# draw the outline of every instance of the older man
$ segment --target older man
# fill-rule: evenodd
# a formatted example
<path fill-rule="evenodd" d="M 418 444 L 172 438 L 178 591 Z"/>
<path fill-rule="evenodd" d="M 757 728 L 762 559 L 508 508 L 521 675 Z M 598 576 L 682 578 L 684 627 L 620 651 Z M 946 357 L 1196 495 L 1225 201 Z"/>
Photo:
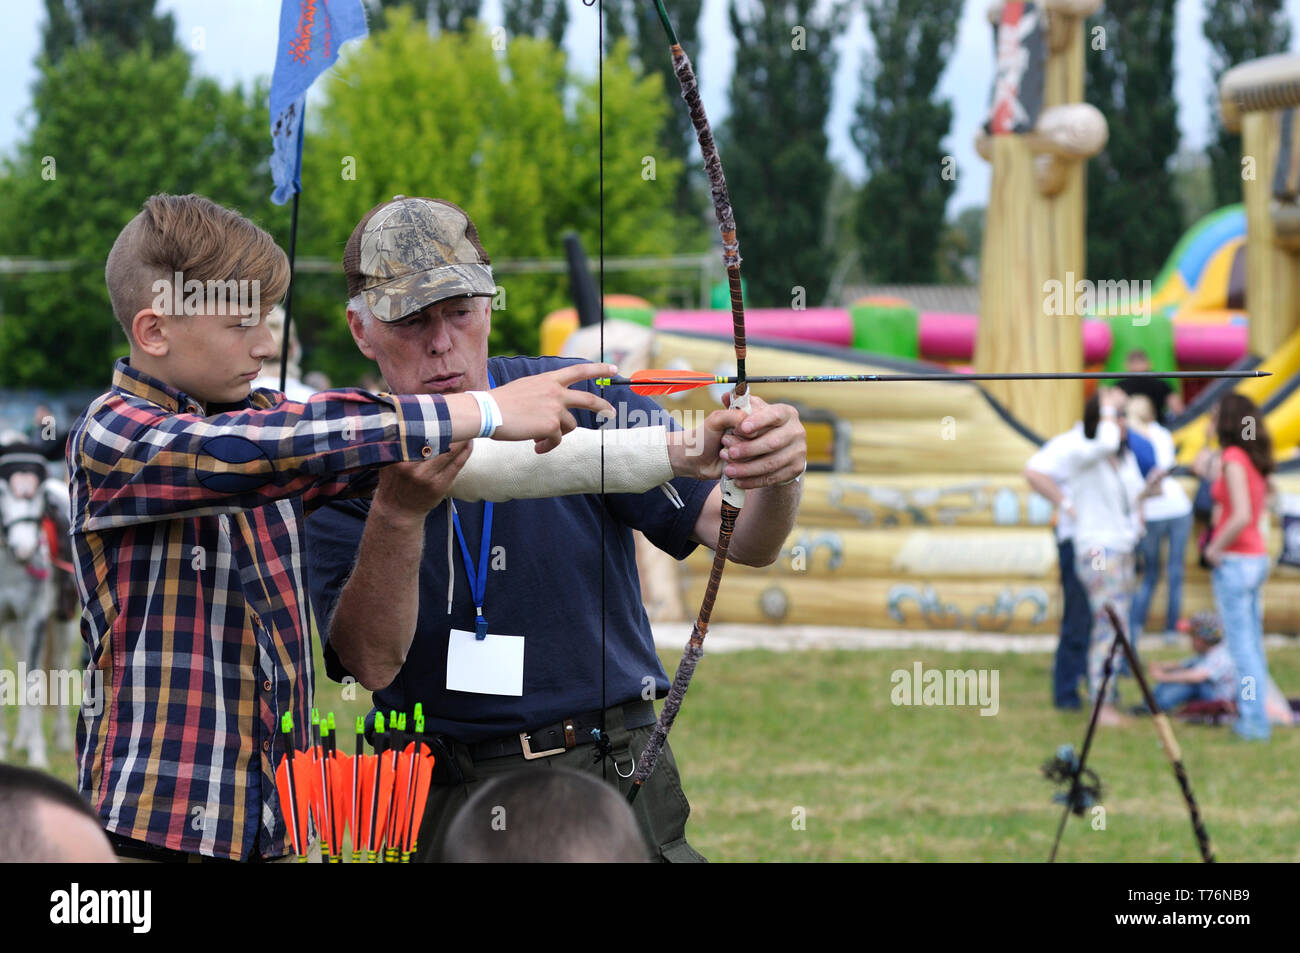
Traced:
<path fill-rule="evenodd" d="M 314 603 L 326 641 L 327 670 L 337 680 L 352 676 L 373 692 L 378 710 L 409 710 L 420 701 L 441 750 L 420 844 L 420 859 L 437 858 L 452 815 L 483 780 L 522 768 L 573 767 L 620 784 L 648 739 L 655 717 L 652 700 L 668 692 L 640 596 L 632 530 L 679 559 L 718 535 L 722 501 L 716 480 L 724 466 L 741 488 L 754 490 L 734 532 L 731 555 L 736 561 L 763 566 L 774 561 L 795 519 L 806 456 L 803 431 L 795 409 L 754 399 L 751 413 L 717 410 L 697 429 L 650 434 L 663 471 L 636 486 L 640 491 L 600 495 L 600 453 L 589 456 L 586 493 L 549 474 L 540 477 L 557 495 L 499 503 L 466 501 L 449 490 L 470 457 L 470 446 L 420 465 L 385 468 L 372 501 L 341 503 L 317 512 L 308 527 Z M 349 325 L 360 351 L 376 361 L 390 387 L 400 392 L 447 393 L 484 389 L 569 363 L 560 358 L 488 358 L 489 304 L 496 285 L 473 223 L 449 201 L 398 197 L 371 210 L 356 227 L 344 251 Z M 667 748 L 635 805 L 639 825 L 657 860 L 702 860 L 686 841 L 687 804 L 671 752 Z M 655 402 L 617 386 L 603 391 L 622 421 L 663 417 Z M 578 410 L 574 436 L 601 427 L 594 414 Z M 628 467 L 644 474 L 655 466 L 637 459 Z M 605 430 L 605 440 L 631 431 Z M 663 493 L 652 487 L 671 478 Z"/>

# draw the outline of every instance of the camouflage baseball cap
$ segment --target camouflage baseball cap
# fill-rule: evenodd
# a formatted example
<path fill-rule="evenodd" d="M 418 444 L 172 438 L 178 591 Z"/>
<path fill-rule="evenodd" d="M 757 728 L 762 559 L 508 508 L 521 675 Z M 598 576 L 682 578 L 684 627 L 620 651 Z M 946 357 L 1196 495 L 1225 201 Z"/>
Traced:
<path fill-rule="evenodd" d="M 400 196 L 372 208 L 355 228 L 345 247 L 343 262 L 350 297 L 362 294 L 374 315 L 383 322 L 396 322 L 438 301 L 457 296 L 491 296 L 496 292 L 490 261 L 481 244 L 475 227 L 465 210 L 446 200 Z"/>

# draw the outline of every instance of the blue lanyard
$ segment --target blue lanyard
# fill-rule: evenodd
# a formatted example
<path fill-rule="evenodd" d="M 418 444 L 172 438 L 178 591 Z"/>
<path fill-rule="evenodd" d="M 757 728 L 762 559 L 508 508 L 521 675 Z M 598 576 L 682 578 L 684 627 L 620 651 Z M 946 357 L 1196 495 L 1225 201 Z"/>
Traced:
<path fill-rule="evenodd" d="M 480 557 L 476 567 L 463 534 L 459 517 L 452 502 L 452 516 L 454 528 L 463 557 L 472 597 L 476 610 L 475 634 L 477 640 L 485 640 L 489 630 L 483 611 L 488 566 L 490 554 L 490 542 L 493 514 L 493 502 L 487 501 L 484 505 L 483 522 L 481 534 Z M 495 388 L 495 382 L 489 370 L 488 376 L 489 388 Z"/>

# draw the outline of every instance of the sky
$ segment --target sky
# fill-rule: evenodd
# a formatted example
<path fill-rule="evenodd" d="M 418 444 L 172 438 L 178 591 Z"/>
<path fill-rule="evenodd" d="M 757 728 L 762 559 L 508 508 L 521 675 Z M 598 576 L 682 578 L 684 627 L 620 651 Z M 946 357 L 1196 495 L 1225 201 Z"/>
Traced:
<path fill-rule="evenodd" d="M 175 14 L 179 41 L 194 50 L 197 70 L 228 84 L 270 75 L 274 62 L 279 0 L 160 0 L 158 10 Z M 992 32 L 985 17 L 987 0 L 966 0 L 951 61 L 941 79 L 938 94 L 952 101 L 955 119 L 944 148 L 955 158 L 956 187 L 947 209 L 951 217 L 967 206 L 986 204 L 989 168 L 974 152 L 973 139 L 986 114 L 993 71 Z M 10 153 L 30 125 L 30 93 L 44 12 L 43 0 L 1 0 L 8 18 L 0 39 L 0 153 Z M 1175 95 L 1179 105 L 1180 148 L 1194 150 L 1204 147 L 1210 135 L 1209 97 L 1212 93 L 1208 48 L 1200 32 L 1203 0 L 1176 0 Z M 836 47 L 838 58 L 828 130 L 831 157 L 857 182 L 863 177 L 863 165 L 849 136 L 863 59 L 871 46 L 864 15 L 857 13 Z M 695 63 L 707 112 L 715 126 L 726 117 L 728 84 L 735 52 L 726 17 L 727 0 L 706 0 L 700 25 L 701 49 L 687 51 Z M 597 59 L 597 12 L 578 0 L 568 0 L 570 20 L 565 42 L 577 70 L 595 74 Z M 485 0 L 484 21 L 493 25 L 501 23 L 501 0 Z M 1300 0 L 1286 0 L 1295 35 L 1300 33 Z"/>

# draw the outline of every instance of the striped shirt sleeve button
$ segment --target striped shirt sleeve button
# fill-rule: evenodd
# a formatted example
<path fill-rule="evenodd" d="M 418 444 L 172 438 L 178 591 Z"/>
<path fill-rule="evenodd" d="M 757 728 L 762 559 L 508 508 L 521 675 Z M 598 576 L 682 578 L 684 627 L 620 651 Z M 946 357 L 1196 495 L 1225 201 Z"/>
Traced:
<path fill-rule="evenodd" d="M 433 454 L 433 448 L 429 444 L 425 444 L 421 451 L 423 457 L 426 459 L 430 458 Z"/>
<path fill-rule="evenodd" d="M 269 739 L 262 742 L 262 746 L 263 750 L 268 751 L 270 750 L 270 743 Z"/>
<path fill-rule="evenodd" d="M 268 679 L 263 682 L 263 690 L 269 693 L 272 689 L 272 682 Z"/>

